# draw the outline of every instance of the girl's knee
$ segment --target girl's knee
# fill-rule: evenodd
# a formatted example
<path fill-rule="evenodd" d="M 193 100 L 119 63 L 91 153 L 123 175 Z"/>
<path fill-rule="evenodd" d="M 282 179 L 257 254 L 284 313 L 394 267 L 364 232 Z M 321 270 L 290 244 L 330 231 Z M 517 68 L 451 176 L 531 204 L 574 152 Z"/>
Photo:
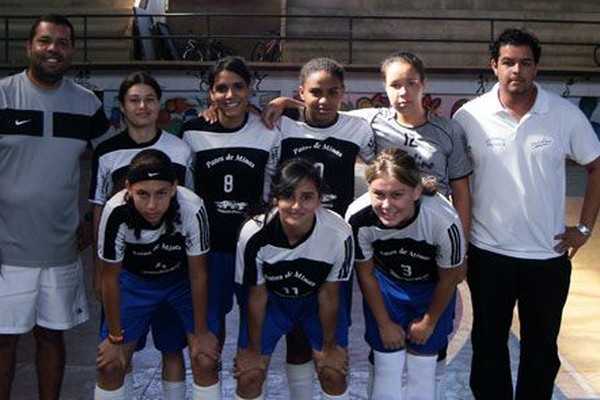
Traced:
<path fill-rule="evenodd" d="M 113 363 L 99 368 L 97 368 L 97 381 L 99 387 L 105 390 L 115 390 L 123 386 L 124 379 L 126 372 L 126 367 L 122 367 L 117 363 Z"/>
<path fill-rule="evenodd" d="M 253 369 L 248 371 L 241 375 L 237 379 L 237 387 L 236 389 L 237 395 L 243 398 L 255 398 L 261 395 L 262 391 L 262 388 L 265 377 L 263 372 L 257 369 Z"/>
<path fill-rule="evenodd" d="M 194 381 L 197 385 L 204 386 L 209 386 L 213 385 L 219 381 L 219 362 L 215 361 L 204 355 L 200 353 L 200 355 L 191 360 L 192 373 L 194 377 Z"/>
<path fill-rule="evenodd" d="M 329 394 L 334 395 L 338 395 L 342 394 L 346 391 L 347 387 L 347 376 L 332 368 L 324 368 L 319 374 L 319 380 L 321 384 L 323 391 Z"/>

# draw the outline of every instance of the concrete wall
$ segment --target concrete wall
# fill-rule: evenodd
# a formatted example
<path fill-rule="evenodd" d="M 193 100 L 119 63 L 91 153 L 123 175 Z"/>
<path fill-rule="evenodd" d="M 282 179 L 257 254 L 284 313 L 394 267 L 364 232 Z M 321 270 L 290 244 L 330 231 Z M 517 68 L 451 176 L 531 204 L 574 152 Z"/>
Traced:
<path fill-rule="evenodd" d="M 10 36 L 19 40 L 9 42 L 10 64 L 17 65 L 27 62 L 24 46 L 32 23 L 38 16 L 47 13 L 74 14 L 98 14 L 107 13 L 131 15 L 134 0 L 96 0 L 92 1 L 80 0 L 54 0 L 50 1 L 32 0 L 1 0 L 2 16 L 9 15 L 30 15 L 32 19 L 11 19 L 9 28 Z M 114 37 L 110 40 L 96 40 L 90 43 L 88 47 L 90 59 L 101 59 L 109 61 L 126 61 L 131 59 L 131 42 L 127 40 L 122 40 L 122 37 L 130 35 L 131 23 L 131 18 L 108 18 L 89 19 L 88 35 Z M 83 18 L 71 18 L 77 36 L 82 36 L 84 32 L 84 25 Z M 0 36 L 0 62 L 3 62 L 6 45 L 4 41 L 4 25 L 2 25 Z M 77 52 L 76 61 L 83 61 L 83 41 L 79 40 L 76 44 Z"/>
<path fill-rule="evenodd" d="M 544 65 L 551 68 L 596 68 L 592 56 L 594 45 L 600 43 L 600 2 L 592 0 L 573 1 L 565 0 L 544 1 L 492 0 L 406 0 L 401 2 L 393 0 L 330 0 L 326 2 L 318 0 L 287 0 L 287 11 L 289 15 L 305 15 L 326 14 L 340 16 L 436 17 L 445 18 L 511 18 L 518 21 L 497 22 L 494 26 L 494 35 L 507 26 L 526 26 L 538 35 L 544 45 L 543 58 Z M 390 53 L 402 50 L 413 51 L 422 56 L 428 66 L 480 67 L 487 65 L 487 42 L 491 36 L 490 22 L 462 21 L 386 20 L 363 19 L 354 21 L 353 36 L 360 39 L 382 39 L 377 42 L 364 41 L 355 43 L 350 61 L 347 41 L 326 41 L 321 38 L 334 36 L 345 38 L 349 35 L 348 19 L 343 19 L 287 18 L 287 35 L 296 37 L 309 36 L 320 39 L 309 43 L 291 40 L 286 43 L 285 55 L 287 61 L 302 62 L 314 55 L 329 55 L 346 62 L 374 64 Z M 528 19 L 574 20 L 570 24 L 527 22 L 517 20 Z M 573 45 L 552 45 L 548 43 L 556 42 L 589 43 L 585 46 Z M 477 41 L 482 43 L 443 43 L 444 40 Z M 576 21 L 593 21 L 594 25 L 582 23 Z M 439 41 L 434 43 L 425 41 Z"/>
<path fill-rule="evenodd" d="M 484 67 L 488 64 L 487 43 L 492 35 L 489 21 L 439 21 L 395 19 L 353 19 L 352 36 L 356 41 L 349 46 L 350 28 L 348 19 L 318 18 L 318 16 L 373 16 L 467 18 L 557 19 L 562 21 L 573 20 L 568 24 L 513 21 L 494 23 L 495 34 L 505 27 L 525 25 L 538 35 L 543 45 L 542 67 L 569 70 L 597 69 L 592 56 L 595 44 L 600 44 L 600 0 L 560 0 L 544 1 L 520 0 L 282 0 L 169 0 L 169 12 L 242 13 L 287 14 L 288 18 L 270 17 L 249 17 L 243 18 L 213 17 L 209 28 L 205 18 L 167 19 L 176 35 L 186 35 L 191 30 L 194 35 L 221 35 L 220 40 L 240 54 L 248 58 L 260 35 L 269 30 L 284 32 L 289 38 L 284 44 L 284 61 L 301 63 L 315 56 L 331 56 L 345 63 L 374 65 L 390 53 L 402 50 L 417 52 L 429 67 Z M 51 11 L 69 14 L 82 13 L 120 13 L 130 15 L 134 0 L 56 0 L 52 1 L 30 0 L 2 0 L 3 15 L 20 14 L 36 15 Z M 89 46 L 89 59 L 96 62 L 128 61 L 132 59 L 132 42 L 128 40 L 94 40 Z M 131 21 L 130 17 L 119 19 L 106 18 L 90 22 L 89 35 L 122 37 L 130 35 Z M 9 44 L 10 64 L 18 65 L 25 62 L 22 39 Z M 26 37 L 31 19 L 11 23 L 11 36 Z M 0 29 L 0 55 L 4 55 L 7 45 L 2 41 L 3 29 Z M 83 32 L 83 19 L 73 19 L 79 34 Z M 557 41 L 584 45 L 551 45 Z M 236 38 L 235 35 L 257 35 L 247 39 Z M 83 52 L 78 50 L 76 62 L 83 60 Z M 297 18 L 296 15 L 311 15 L 307 18 Z M 577 21 L 588 21 L 596 24 L 585 24 Z"/>
<path fill-rule="evenodd" d="M 578 1 L 558 0 L 425 0 L 379 0 L 375 1 L 369 0 L 329 0 L 325 2 L 317 0 L 287 0 L 288 11 L 306 13 L 316 9 L 333 14 L 338 13 L 347 14 L 364 14 L 377 15 L 400 13 L 420 10 L 427 11 L 435 10 L 456 11 L 472 11 L 495 12 L 501 11 L 516 12 L 559 12 L 578 13 L 599 12 L 600 6 L 596 0 L 582 0 Z"/>

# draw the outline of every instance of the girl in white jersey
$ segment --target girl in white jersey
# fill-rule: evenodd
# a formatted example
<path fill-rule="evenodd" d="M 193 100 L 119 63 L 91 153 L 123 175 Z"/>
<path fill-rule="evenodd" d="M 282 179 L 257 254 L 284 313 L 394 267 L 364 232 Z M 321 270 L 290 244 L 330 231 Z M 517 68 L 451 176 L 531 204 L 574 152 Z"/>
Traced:
<path fill-rule="evenodd" d="M 343 216 L 348 206 L 354 198 L 354 186 L 355 162 L 358 156 L 365 162 L 369 162 L 375 155 L 374 141 L 372 131 L 365 121 L 339 112 L 344 97 L 345 89 L 344 80 L 345 72 L 341 64 L 331 58 L 315 58 L 304 64 L 300 72 L 300 81 L 299 94 L 304 103 L 304 107 L 300 121 L 294 121 L 288 118 L 281 118 L 278 125 L 282 135 L 281 150 L 281 161 L 298 157 L 304 158 L 313 163 L 319 172 L 324 184 L 323 205 Z M 301 330 L 296 328 L 286 336 L 286 371 L 291 400 L 309 400 L 313 398 L 313 367 L 310 344 Z M 351 298 L 353 285 L 351 280 L 342 284 L 342 291 L 347 297 L 348 313 L 350 313 Z"/>
<path fill-rule="evenodd" d="M 340 284 L 350 278 L 353 260 L 353 243 L 350 228 L 338 214 L 321 207 L 322 183 L 317 171 L 308 160 L 295 158 L 283 163 L 273 181 L 272 198 L 273 207 L 266 213 L 250 219 L 243 226 L 238 243 L 236 270 L 236 282 L 248 287 L 248 298 L 241 309 L 239 347 L 235 363 L 235 374 L 238 381 L 236 399 L 264 399 L 263 387 L 270 357 L 279 339 L 297 325 L 306 334 L 323 390 L 323 399 L 348 399 L 346 378 L 348 370 L 347 352 L 348 318 L 345 305 L 345 297 L 340 291 Z"/>
<path fill-rule="evenodd" d="M 125 189 L 116 194 L 106 203 L 101 216 L 98 243 L 98 255 L 102 262 L 102 300 L 106 317 L 102 324 L 97 358 L 98 382 L 94 396 L 96 400 L 128 399 L 123 386 L 124 377 L 139 339 L 146 334 L 154 311 L 166 304 L 172 307 L 186 330 L 194 379 L 192 399 L 220 399 L 220 388 L 207 379 L 219 355 L 219 345 L 216 337 L 217 319 L 208 317 L 207 294 L 206 254 L 209 249 L 208 221 L 202 200 L 189 190 L 178 186 L 171 160 L 162 151 L 148 148 L 135 156 L 128 170 Z"/>
<path fill-rule="evenodd" d="M 435 400 L 435 371 L 438 352 L 447 344 L 447 335 L 451 333 L 453 312 L 451 301 L 461 276 L 465 249 L 465 241 L 459 217 L 449 202 L 430 187 L 436 183 L 430 179 L 424 183 L 415 160 L 402 149 L 388 148 L 365 170 L 369 191 L 350 206 L 346 217 L 353 229 L 356 245 L 357 276 L 364 296 L 365 338 L 374 353 L 374 377 L 371 398 L 378 400 Z M 407 373 L 406 387 L 402 386 L 402 375 L 405 364 Z"/>
<path fill-rule="evenodd" d="M 176 172 L 177 179 L 180 184 L 192 188 L 192 183 L 190 166 L 191 160 L 191 151 L 188 145 L 176 136 L 157 128 L 157 121 L 162 93 L 160 85 L 152 75 L 143 71 L 137 71 L 126 76 L 119 87 L 118 98 L 126 129 L 120 133 L 100 143 L 94 151 L 89 199 L 94 205 L 94 233 L 97 234 L 101 213 L 106 202 L 116 193 L 124 188 L 127 169 L 134 156 L 144 149 L 153 148 L 163 151 L 171 159 Z M 182 351 L 187 345 L 184 328 L 168 306 L 158 310 L 152 321 L 151 326 L 154 346 L 162 352 L 162 381 L 164 400 L 180 400 L 185 394 L 185 365 Z M 96 255 L 93 260 L 94 268 L 94 291 L 97 297 L 101 298 L 100 262 Z M 132 390 L 132 375 L 128 373 L 124 382 L 128 391 Z M 145 337 L 140 337 L 136 351 L 145 348 Z"/>

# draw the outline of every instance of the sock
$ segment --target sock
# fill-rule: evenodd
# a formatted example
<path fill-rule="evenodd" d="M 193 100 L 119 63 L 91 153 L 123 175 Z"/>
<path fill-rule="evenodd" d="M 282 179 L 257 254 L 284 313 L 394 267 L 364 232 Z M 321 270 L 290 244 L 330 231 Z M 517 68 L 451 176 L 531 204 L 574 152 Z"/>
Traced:
<path fill-rule="evenodd" d="M 436 362 L 436 368 L 435 374 L 436 384 L 436 400 L 445 400 L 446 378 L 445 374 L 446 368 L 446 360 L 444 359 Z"/>
<path fill-rule="evenodd" d="M 322 400 L 348 400 L 349 398 L 349 389 L 347 388 L 345 392 L 343 394 L 339 395 L 330 395 L 323 391 L 322 394 Z"/>
<path fill-rule="evenodd" d="M 374 365 L 369 361 L 367 366 L 368 370 L 368 374 L 366 386 L 367 396 L 368 400 L 372 398 L 373 391 L 374 371 Z"/>
<path fill-rule="evenodd" d="M 185 385 L 185 381 L 169 381 L 163 380 L 162 383 L 163 390 L 164 400 L 181 400 L 185 399 L 186 389 Z"/>
<path fill-rule="evenodd" d="M 134 394 L 134 385 L 133 374 L 134 373 L 130 372 L 125 375 L 124 380 L 123 386 L 124 390 L 124 398 L 127 399 L 133 399 L 134 397 L 133 392 Z"/>
<path fill-rule="evenodd" d="M 221 400 L 221 385 L 220 381 L 215 384 L 211 386 L 200 386 L 193 383 L 192 388 L 192 400 Z"/>
<path fill-rule="evenodd" d="M 406 350 L 402 350 L 390 353 L 385 353 L 374 351 L 374 373 L 372 399 L 383 400 L 403 400 L 402 373 L 406 359 Z"/>
<path fill-rule="evenodd" d="M 311 361 L 302 365 L 286 364 L 286 373 L 291 400 L 312 400 L 313 398 L 314 363 Z"/>
<path fill-rule="evenodd" d="M 115 390 L 107 390 L 101 389 L 97 384 L 94 391 L 94 400 L 131 400 L 125 398 L 125 390 L 124 385 Z"/>
<path fill-rule="evenodd" d="M 408 377 L 406 388 L 406 400 L 434 400 L 436 391 L 435 388 L 435 374 L 437 359 L 437 355 L 429 356 L 417 356 L 409 353 L 406 358 Z"/>
<path fill-rule="evenodd" d="M 265 378 L 263 382 L 262 389 L 262 396 L 267 397 L 268 385 L 268 378 Z"/>

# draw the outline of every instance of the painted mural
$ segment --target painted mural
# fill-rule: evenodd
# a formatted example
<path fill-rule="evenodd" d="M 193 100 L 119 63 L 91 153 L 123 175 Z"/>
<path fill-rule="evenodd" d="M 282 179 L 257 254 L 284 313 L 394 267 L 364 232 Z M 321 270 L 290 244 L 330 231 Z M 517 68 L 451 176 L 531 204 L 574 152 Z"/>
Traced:
<path fill-rule="evenodd" d="M 208 105 L 208 93 L 204 91 L 174 91 L 164 90 L 158 119 L 159 127 L 174 134 L 178 134 L 183 124 L 197 115 Z M 476 96 L 476 94 L 442 94 L 426 93 L 423 98 L 423 105 L 432 113 L 439 116 L 451 117 L 463 104 Z M 389 107 L 389 102 L 384 92 L 369 93 L 365 92 L 346 92 L 342 106 L 343 111 L 351 110 L 359 108 L 380 107 Z M 585 97 L 567 97 L 572 103 L 579 107 L 588 118 L 599 138 L 600 138 L 600 97 L 583 96 Z M 104 92 L 104 105 L 114 131 L 118 132 L 124 129 L 121 112 L 118 105 L 117 92 L 109 90 Z M 255 90 L 251 102 L 259 108 L 263 108 L 269 101 L 281 95 L 281 91 L 273 90 Z M 298 98 L 297 91 L 293 97 Z"/>

